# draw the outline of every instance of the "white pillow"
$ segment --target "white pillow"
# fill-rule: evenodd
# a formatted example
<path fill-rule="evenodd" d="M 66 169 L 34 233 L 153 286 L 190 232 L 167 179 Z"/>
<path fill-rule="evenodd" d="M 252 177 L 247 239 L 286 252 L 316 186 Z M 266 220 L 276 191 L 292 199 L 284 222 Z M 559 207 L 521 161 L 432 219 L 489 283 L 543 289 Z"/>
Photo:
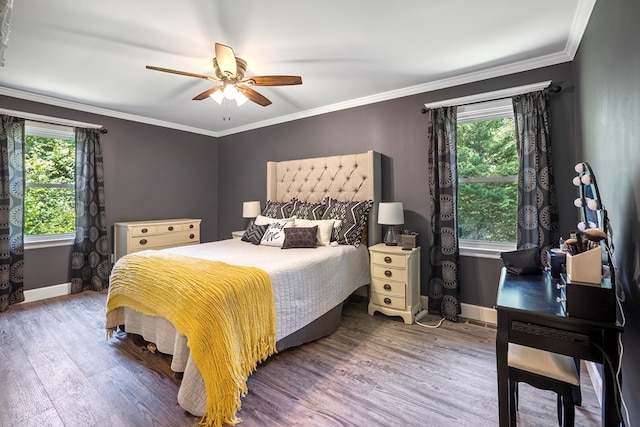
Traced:
<path fill-rule="evenodd" d="M 255 222 L 255 225 L 268 225 L 278 221 L 289 221 L 293 222 L 294 221 L 296 217 L 295 216 L 288 218 L 274 218 L 268 217 L 261 215 L 257 215 L 259 216 L 255 218 L 254 224 Z"/>
<path fill-rule="evenodd" d="M 286 219 L 271 223 L 265 232 L 260 242 L 260 245 L 282 247 L 284 242 L 285 238 L 284 228 L 294 227 L 294 221 L 290 219 Z"/>
<path fill-rule="evenodd" d="M 295 227 L 309 227 L 318 226 L 317 239 L 318 245 L 329 245 L 331 242 L 332 230 L 336 227 L 335 222 L 337 221 L 333 219 L 327 220 L 319 220 L 297 219 L 296 217 L 295 223 Z"/>

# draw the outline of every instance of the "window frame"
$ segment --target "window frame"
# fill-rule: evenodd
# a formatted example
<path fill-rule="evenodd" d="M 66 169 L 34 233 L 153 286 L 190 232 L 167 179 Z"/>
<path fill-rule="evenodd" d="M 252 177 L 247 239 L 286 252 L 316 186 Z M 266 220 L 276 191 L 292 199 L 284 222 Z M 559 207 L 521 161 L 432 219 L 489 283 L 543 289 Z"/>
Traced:
<path fill-rule="evenodd" d="M 25 136 L 30 135 L 45 137 L 67 139 L 75 140 L 75 127 L 34 121 L 29 120 L 25 120 Z M 52 247 L 73 245 L 75 238 L 75 231 L 71 233 L 51 234 L 47 235 L 31 236 L 24 235 L 24 250 Z M 25 188 L 30 187 L 71 188 L 75 188 L 75 183 L 47 184 L 40 183 L 33 185 L 27 182 L 25 177 Z"/>
<path fill-rule="evenodd" d="M 513 117 L 513 110 L 511 98 L 499 99 L 458 106 L 457 111 L 457 124 L 486 120 L 509 117 Z M 516 243 L 463 239 L 459 238 L 458 241 L 460 255 L 474 257 L 500 259 L 500 252 L 516 250 Z M 458 177 L 458 183 L 469 182 L 517 182 L 518 177 L 498 177 L 489 181 L 484 178 L 462 178 Z"/>

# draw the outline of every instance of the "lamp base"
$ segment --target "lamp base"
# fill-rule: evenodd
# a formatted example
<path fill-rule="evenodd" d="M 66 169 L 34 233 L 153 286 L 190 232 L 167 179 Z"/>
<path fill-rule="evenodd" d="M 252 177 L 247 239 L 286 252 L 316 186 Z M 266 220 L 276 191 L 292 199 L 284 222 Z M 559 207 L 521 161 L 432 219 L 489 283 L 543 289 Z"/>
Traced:
<path fill-rule="evenodd" d="M 385 245 L 390 246 L 397 246 L 397 236 L 395 230 L 395 226 L 393 225 L 389 225 L 385 236 L 383 242 L 384 240 Z"/>

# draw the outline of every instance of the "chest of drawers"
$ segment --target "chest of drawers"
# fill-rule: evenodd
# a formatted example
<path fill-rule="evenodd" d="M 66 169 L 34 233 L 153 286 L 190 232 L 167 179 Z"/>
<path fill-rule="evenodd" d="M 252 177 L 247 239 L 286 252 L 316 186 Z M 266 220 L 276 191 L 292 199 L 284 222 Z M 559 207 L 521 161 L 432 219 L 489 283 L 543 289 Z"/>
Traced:
<path fill-rule="evenodd" d="M 420 247 L 409 250 L 405 250 L 397 246 L 388 246 L 383 243 L 369 247 L 370 255 L 371 278 L 370 301 L 368 307 L 368 312 L 371 316 L 377 311 L 386 315 L 401 317 L 407 325 L 413 323 L 415 314 L 420 310 L 420 273 L 419 264 Z"/>
<path fill-rule="evenodd" d="M 122 222 L 114 223 L 114 262 L 124 255 L 142 250 L 153 249 L 163 249 L 173 247 L 200 243 L 200 219 L 186 219 L 170 219 L 164 220 L 142 221 Z"/>

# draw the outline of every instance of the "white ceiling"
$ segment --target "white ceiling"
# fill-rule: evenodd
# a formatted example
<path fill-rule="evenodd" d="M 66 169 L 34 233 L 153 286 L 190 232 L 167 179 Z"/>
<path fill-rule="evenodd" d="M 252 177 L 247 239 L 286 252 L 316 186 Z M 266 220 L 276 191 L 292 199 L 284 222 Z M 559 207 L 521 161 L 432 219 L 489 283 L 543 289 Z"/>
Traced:
<path fill-rule="evenodd" d="M 130 0 L 95 1 L 61 0 L 14 0 L 4 67 L 0 69 L 0 94 L 215 136 L 228 134 L 290 120 L 572 60 L 596 0 L 397 0 L 393 2 L 377 0 L 269 0 L 204 1 Z M 274 103 L 266 108 L 249 102 L 242 106 L 220 106 L 211 99 L 191 101 L 194 96 L 212 86 L 214 82 L 144 69 L 147 64 L 213 76 L 214 42 L 230 45 L 238 56 L 248 61 L 247 75 L 302 75 L 302 86 L 255 87 Z"/>

